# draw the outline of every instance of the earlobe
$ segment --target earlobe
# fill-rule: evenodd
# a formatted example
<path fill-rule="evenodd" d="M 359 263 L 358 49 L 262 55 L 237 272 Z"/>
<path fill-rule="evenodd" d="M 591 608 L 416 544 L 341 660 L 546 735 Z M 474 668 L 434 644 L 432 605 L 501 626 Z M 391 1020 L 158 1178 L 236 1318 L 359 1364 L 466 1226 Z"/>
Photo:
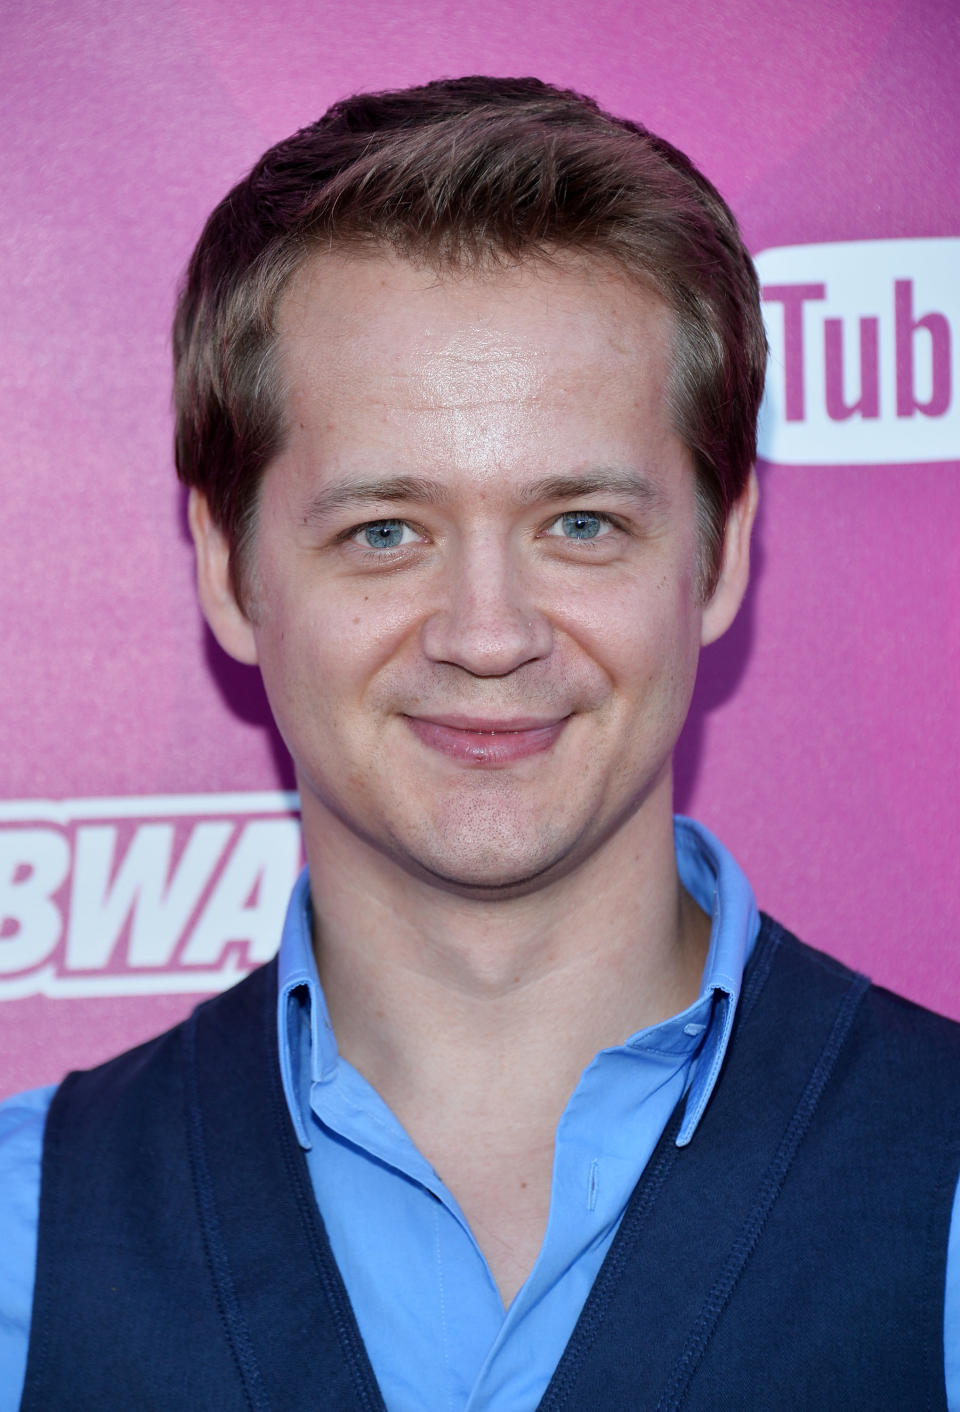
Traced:
<path fill-rule="evenodd" d="M 714 590 L 704 607 L 701 626 L 701 644 L 706 645 L 718 639 L 731 625 L 743 600 L 749 580 L 751 534 L 758 504 L 759 491 L 755 470 L 751 470 L 748 482 L 738 501 L 732 507 L 726 524 L 720 573 Z"/>
<path fill-rule="evenodd" d="M 214 521 L 206 497 L 194 487 L 189 493 L 188 518 L 196 552 L 198 597 L 205 619 L 221 647 L 232 657 L 245 664 L 254 665 L 258 661 L 255 637 L 252 625 L 238 602 L 230 573 L 230 548 L 225 534 Z"/>

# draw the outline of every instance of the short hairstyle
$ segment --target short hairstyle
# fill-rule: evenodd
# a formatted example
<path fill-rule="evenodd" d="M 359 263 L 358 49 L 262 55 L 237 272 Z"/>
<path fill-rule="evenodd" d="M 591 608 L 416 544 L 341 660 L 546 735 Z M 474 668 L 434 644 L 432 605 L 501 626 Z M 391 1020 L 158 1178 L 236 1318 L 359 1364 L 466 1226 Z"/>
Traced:
<path fill-rule="evenodd" d="M 182 482 L 201 489 L 230 546 L 232 580 L 241 602 L 263 471 L 283 446 L 285 431 L 275 348 L 277 303 L 294 273 L 315 251 L 386 250 L 443 272 L 574 253 L 612 263 L 661 297 L 674 316 L 671 400 L 673 427 L 692 455 L 697 478 L 701 593 L 707 598 L 717 582 L 726 515 L 743 491 L 756 454 L 756 424 L 767 358 L 756 274 L 733 215 L 716 190 L 682 152 L 636 123 L 609 115 L 590 99 L 531 78 L 507 79 L 475 76 L 389 92 L 359 94 L 334 105 L 317 121 L 269 150 L 211 213 L 188 266 L 174 324 L 176 464 Z"/>

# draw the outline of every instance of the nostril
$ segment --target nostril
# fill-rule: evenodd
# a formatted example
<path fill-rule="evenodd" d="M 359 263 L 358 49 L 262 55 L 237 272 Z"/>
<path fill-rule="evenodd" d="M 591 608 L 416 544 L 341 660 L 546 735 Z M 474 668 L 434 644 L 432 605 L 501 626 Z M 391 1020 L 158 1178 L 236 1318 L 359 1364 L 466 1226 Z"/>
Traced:
<path fill-rule="evenodd" d="M 496 613 L 467 612 L 450 610 L 434 614 L 424 625 L 422 640 L 425 655 L 433 661 L 451 663 L 478 675 L 505 675 L 528 662 L 542 658 L 550 652 L 552 631 L 545 617 L 534 612 L 512 613 L 500 608 Z"/>

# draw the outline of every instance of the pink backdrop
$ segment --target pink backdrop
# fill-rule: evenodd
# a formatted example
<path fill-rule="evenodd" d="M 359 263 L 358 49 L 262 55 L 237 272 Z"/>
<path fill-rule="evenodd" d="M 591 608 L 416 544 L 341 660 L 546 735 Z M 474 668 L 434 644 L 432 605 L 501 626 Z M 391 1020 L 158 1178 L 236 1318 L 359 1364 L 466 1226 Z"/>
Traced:
<path fill-rule="evenodd" d="M 240 0 L 152 0 L 147 4 L 57 0 L 8 9 L 0 61 L 3 262 L 3 528 L 0 804 L 0 1092 L 55 1079 L 172 1023 L 201 989 L 263 954 L 265 918 L 292 860 L 278 791 L 292 786 L 255 680 L 212 648 L 194 606 L 191 555 L 171 463 L 167 331 L 177 277 L 208 210 L 264 149 L 348 91 L 465 72 L 536 73 L 646 122 L 688 151 L 730 198 L 767 282 L 823 284 L 827 299 L 805 305 L 807 424 L 793 419 L 801 450 L 760 468 L 763 502 L 754 586 L 735 630 L 706 654 L 678 765 L 678 804 L 716 829 L 748 869 L 762 905 L 814 942 L 915 998 L 960 1017 L 957 850 L 960 507 L 958 412 L 959 246 L 915 244 L 960 236 L 955 58 L 960 37 L 953 0 L 814 0 L 792 7 L 766 0 L 560 0 L 549 8 L 499 0 L 244 3 Z M 827 318 L 844 323 L 846 403 L 857 401 L 856 317 L 878 318 L 879 413 L 828 419 L 816 440 L 817 359 Z M 843 273 L 833 242 L 868 242 L 863 289 Z M 147 934 L 151 886 L 160 899 L 164 936 Z M 773 373 L 783 386 L 790 355 L 782 330 Z M 894 282 L 913 300 L 895 331 Z M 88 938 L 84 918 L 107 929 Z"/>

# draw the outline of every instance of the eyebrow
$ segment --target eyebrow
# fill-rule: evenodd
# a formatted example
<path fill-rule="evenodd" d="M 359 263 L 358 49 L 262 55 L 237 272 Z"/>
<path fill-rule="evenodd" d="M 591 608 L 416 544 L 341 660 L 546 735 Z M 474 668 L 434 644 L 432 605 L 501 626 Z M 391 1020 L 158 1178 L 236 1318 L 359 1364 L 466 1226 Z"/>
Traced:
<path fill-rule="evenodd" d="M 549 476 L 540 479 L 523 488 L 518 498 L 526 505 L 555 500 L 579 500 L 596 495 L 609 495 L 636 500 L 651 508 L 660 505 L 665 497 L 663 489 L 647 476 L 639 472 L 614 468 L 601 468 L 591 473 Z"/>
<path fill-rule="evenodd" d="M 577 501 L 597 495 L 611 495 L 640 502 L 646 509 L 662 506 L 666 494 L 658 484 L 642 473 L 614 468 L 602 468 L 590 473 L 545 476 L 519 489 L 517 500 L 522 506 L 554 501 Z M 305 521 L 321 520 L 336 511 L 357 506 L 399 502 L 439 505 L 447 504 L 451 497 L 448 488 L 436 481 L 419 476 L 395 476 L 375 479 L 352 481 L 323 490 L 309 500 L 305 510 Z"/>
<path fill-rule="evenodd" d="M 446 489 L 438 483 L 422 477 L 397 476 L 384 478 L 349 482 L 323 490 L 309 500 L 305 512 L 305 520 L 319 520 L 336 511 L 355 506 L 392 502 L 409 502 L 425 504 L 443 504 L 449 499 Z"/>

